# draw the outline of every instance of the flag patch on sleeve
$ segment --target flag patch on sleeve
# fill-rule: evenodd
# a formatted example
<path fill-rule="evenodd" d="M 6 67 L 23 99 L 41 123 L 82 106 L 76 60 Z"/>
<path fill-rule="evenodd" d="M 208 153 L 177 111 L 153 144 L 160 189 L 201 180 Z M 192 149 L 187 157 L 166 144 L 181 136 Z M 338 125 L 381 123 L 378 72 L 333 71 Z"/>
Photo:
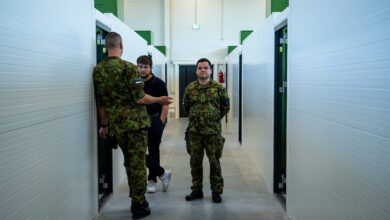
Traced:
<path fill-rule="evenodd" d="M 135 81 L 136 84 L 138 84 L 142 82 L 140 78 L 136 78 Z"/>

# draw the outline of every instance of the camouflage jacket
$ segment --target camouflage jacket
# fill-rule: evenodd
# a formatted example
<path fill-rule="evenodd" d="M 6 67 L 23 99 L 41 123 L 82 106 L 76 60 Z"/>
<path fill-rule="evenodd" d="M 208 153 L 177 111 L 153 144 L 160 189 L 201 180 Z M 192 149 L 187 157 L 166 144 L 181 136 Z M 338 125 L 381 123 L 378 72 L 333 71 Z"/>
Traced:
<path fill-rule="evenodd" d="M 214 80 L 210 80 L 208 84 L 202 86 L 197 80 L 189 84 L 186 88 L 184 94 L 184 110 L 189 116 L 189 122 L 187 132 L 204 135 L 213 134 L 221 134 L 221 120 L 228 112 L 230 107 L 228 93 L 227 95 L 225 88 L 221 84 Z"/>
<path fill-rule="evenodd" d="M 150 127 L 150 119 L 146 111 L 146 106 L 135 102 L 145 96 L 143 88 L 144 84 L 140 77 L 137 67 L 131 63 L 123 60 L 118 57 L 108 57 L 96 66 L 93 72 L 93 76 L 96 98 L 97 107 L 104 107 L 107 114 L 110 131 L 113 135 L 120 134 L 124 132 L 138 130 L 143 128 Z"/>

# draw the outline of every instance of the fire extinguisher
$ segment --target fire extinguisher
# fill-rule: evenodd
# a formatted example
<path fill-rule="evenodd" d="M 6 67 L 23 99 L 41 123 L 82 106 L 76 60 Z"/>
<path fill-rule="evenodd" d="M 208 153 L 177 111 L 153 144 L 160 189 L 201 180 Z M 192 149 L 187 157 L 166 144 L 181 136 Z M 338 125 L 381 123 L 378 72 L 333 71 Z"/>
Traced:
<path fill-rule="evenodd" d="M 219 81 L 220 83 L 224 83 L 224 75 L 222 71 L 220 71 L 219 74 Z"/>

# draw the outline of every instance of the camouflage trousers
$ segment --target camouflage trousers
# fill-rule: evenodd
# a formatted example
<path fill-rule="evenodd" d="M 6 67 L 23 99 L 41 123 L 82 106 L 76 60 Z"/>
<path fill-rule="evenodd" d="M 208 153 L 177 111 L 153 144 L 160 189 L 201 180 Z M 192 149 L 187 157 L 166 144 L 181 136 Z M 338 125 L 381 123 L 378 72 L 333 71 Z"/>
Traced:
<path fill-rule="evenodd" d="M 192 180 L 192 191 L 202 191 L 203 182 L 203 162 L 204 152 L 205 150 L 210 164 L 210 178 L 211 190 L 216 193 L 222 194 L 223 190 L 223 179 L 221 170 L 220 159 L 222 155 L 224 142 L 225 140 L 220 134 L 216 135 L 196 135 L 190 134 L 186 137 L 187 147 L 187 151 L 190 155 L 190 161 Z"/>
<path fill-rule="evenodd" d="M 116 136 L 119 145 L 123 153 L 124 157 L 124 166 L 126 170 L 127 175 L 128 183 L 130 190 L 129 197 L 131 197 L 133 203 L 137 203 L 141 204 L 146 202 L 145 194 L 146 188 L 146 176 L 147 178 L 145 162 L 146 160 L 147 138 L 147 129 L 142 129 L 137 131 L 127 132 Z"/>

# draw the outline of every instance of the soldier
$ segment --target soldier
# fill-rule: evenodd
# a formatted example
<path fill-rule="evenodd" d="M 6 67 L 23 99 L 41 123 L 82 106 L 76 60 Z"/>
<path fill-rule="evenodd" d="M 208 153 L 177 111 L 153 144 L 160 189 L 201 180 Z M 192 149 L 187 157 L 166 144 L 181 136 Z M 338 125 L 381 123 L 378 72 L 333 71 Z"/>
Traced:
<path fill-rule="evenodd" d="M 186 87 L 184 94 L 184 110 L 189 116 L 189 122 L 186 133 L 187 152 L 190 154 L 190 161 L 192 180 L 192 193 L 186 196 L 186 200 L 189 201 L 203 197 L 202 187 L 203 169 L 202 164 L 205 150 L 210 164 L 210 179 L 213 202 L 220 203 L 222 200 L 221 195 L 223 191 L 223 180 L 221 172 L 220 159 L 222 155 L 223 147 L 225 139 L 221 135 L 221 119 L 229 112 L 229 98 L 223 86 L 219 83 L 209 78 L 212 72 L 210 60 L 203 58 L 197 61 L 197 68 L 196 73 L 199 79 L 191 83 Z"/>
<path fill-rule="evenodd" d="M 123 46 L 121 36 L 114 32 L 110 32 L 106 38 L 106 48 L 108 53 L 108 57 L 96 66 L 93 73 L 96 97 L 96 101 L 101 122 L 99 134 L 102 138 L 107 138 L 108 126 L 110 126 L 110 135 L 115 136 L 122 151 L 124 156 L 124 165 L 126 170 L 130 191 L 129 195 L 132 199 L 131 211 L 134 218 L 141 218 L 150 214 L 150 209 L 145 197 L 146 183 L 146 174 L 145 159 L 147 143 L 147 129 L 150 125 L 150 119 L 146 111 L 145 104 L 159 103 L 164 106 L 171 103 L 172 99 L 166 96 L 157 98 L 145 94 L 143 88 L 144 84 L 140 77 L 137 67 L 131 63 L 123 60 L 120 57 L 123 51 Z"/>
<path fill-rule="evenodd" d="M 172 173 L 170 170 L 166 170 L 160 166 L 160 151 L 159 149 L 163 132 L 166 122 L 168 111 L 168 105 L 162 105 L 155 103 L 156 104 L 146 105 L 147 111 L 151 118 L 151 126 L 148 130 L 148 154 L 146 158 L 147 166 L 149 170 L 147 188 L 147 193 L 155 193 L 156 189 L 157 175 L 161 181 L 163 186 L 162 189 L 165 192 L 168 188 L 170 181 Z M 164 82 L 152 73 L 153 65 L 152 59 L 148 56 L 144 55 L 137 58 L 137 65 L 140 71 L 141 78 L 142 78 L 145 84 L 144 89 L 145 93 L 157 97 L 164 96 L 168 96 L 167 89 Z"/>

